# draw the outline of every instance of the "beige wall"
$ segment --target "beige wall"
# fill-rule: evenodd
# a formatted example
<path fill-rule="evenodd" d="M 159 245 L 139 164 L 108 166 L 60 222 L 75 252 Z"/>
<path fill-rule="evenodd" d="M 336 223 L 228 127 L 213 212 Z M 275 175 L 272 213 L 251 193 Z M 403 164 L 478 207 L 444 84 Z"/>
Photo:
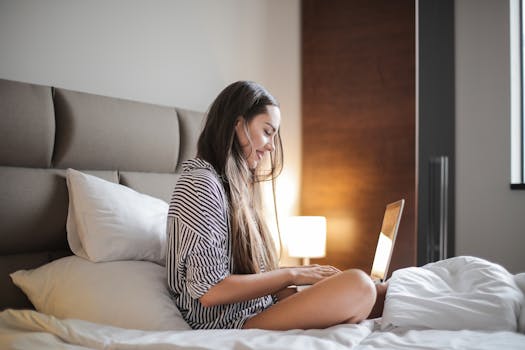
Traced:
<path fill-rule="evenodd" d="M 509 3 L 504 0 L 455 0 L 456 44 L 456 182 L 456 254 L 480 256 L 497 262 L 514 272 L 525 272 L 525 255 L 523 250 L 525 246 L 525 191 L 510 191 L 510 90 L 509 55 Z"/>
<path fill-rule="evenodd" d="M 285 148 L 285 167 L 278 183 L 278 206 L 281 217 L 297 214 L 300 179 L 301 142 L 300 97 L 300 0 L 152 0 L 148 1 L 128 0 L 45 0 L 19 0 L 15 1 L 0 1 L 0 78 L 10 79 L 159 104 L 205 111 L 218 93 L 228 84 L 237 80 L 253 80 L 265 85 L 281 102 L 282 122 L 281 131 Z"/>
<path fill-rule="evenodd" d="M 224 86 L 239 79 L 255 80 L 263 84 L 280 100 L 282 109 L 282 131 L 285 147 L 285 169 L 279 185 L 287 191 L 278 199 L 283 215 L 296 213 L 300 178 L 301 135 L 300 130 L 300 23 L 299 0 L 153 0 L 149 1 L 127 0 L 45 0 L 0 1 L 0 78 L 50 85 L 99 94 L 204 111 Z"/>

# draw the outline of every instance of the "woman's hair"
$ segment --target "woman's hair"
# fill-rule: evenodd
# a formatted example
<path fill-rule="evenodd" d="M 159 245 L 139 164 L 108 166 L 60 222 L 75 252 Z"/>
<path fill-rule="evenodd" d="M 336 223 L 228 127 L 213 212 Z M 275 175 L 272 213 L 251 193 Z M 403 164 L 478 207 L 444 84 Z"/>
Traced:
<path fill-rule="evenodd" d="M 278 102 L 265 88 L 254 82 L 248 81 L 238 81 L 227 86 L 217 97 L 210 107 L 204 128 L 199 138 L 198 143 L 197 157 L 210 163 L 221 177 L 228 196 L 230 217 L 231 240 L 235 273 L 253 273 L 260 272 L 263 267 L 266 271 L 278 268 L 278 257 L 270 231 L 263 217 L 263 209 L 261 191 L 261 181 L 270 180 L 275 189 L 275 179 L 282 170 L 282 145 L 279 131 L 275 136 L 275 150 L 270 153 L 269 166 L 261 161 L 254 170 L 250 170 L 242 148 L 236 136 L 235 129 L 238 118 L 243 118 L 246 134 L 249 140 L 247 126 L 254 117 L 267 111 L 267 106 L 279 106 Z"/>

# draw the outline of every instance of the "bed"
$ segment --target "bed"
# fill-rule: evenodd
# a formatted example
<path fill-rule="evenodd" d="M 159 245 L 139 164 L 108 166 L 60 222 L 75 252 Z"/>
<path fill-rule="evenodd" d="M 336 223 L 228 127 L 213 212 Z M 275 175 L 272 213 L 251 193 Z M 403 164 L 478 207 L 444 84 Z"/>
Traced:
<path fill-rule="evenodd" d="M 197 138 L 204 114 L 179 108 L 155 105 L 28 83 L 0 80 L 0 328 L 0 349 L 457 349 L 525 349 L 525 309 L 524 304 L 525 274 L 512 275 L 499 265 L 474 257 L 456 257 L 418 268 L 396 270 L 391 277 L 383 317 L 353 325 L 340 325 L 320 330 L 265 331 L 261 330 L 191 330 L 181 317 L 166 288 L 164 263 L 165 253 L 165 217 L 172 190 L 179 174 L 181 162 L 194 156 Z"/>

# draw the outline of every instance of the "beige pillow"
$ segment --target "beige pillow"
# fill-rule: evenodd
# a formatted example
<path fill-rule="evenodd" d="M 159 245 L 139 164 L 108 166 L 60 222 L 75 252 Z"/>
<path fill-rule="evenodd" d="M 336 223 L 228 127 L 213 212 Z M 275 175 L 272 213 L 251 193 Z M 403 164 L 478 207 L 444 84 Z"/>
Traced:
<path fill-rule="evenodd" d="M 125 328 L 147 330 L 185 330 L 190 329 L 172 300 L 167 289 L 165 268 L 157 264 L 144 261 L 125 261 L 94 263 L 76 256 L 69 256 L 52 262 L 33 270 L 21 270 L 11 274 L 12 280 L 28 297 L 35 307 L 37 311 L 63 319 L 78 319 Z"/>

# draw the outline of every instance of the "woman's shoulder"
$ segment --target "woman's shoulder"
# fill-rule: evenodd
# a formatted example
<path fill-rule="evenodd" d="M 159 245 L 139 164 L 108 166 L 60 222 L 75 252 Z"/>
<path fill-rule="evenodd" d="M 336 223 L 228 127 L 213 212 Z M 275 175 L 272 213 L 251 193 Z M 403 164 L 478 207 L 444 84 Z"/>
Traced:
<path fill-rule="evenodd" d="M 219 176 L 211 164 L 204 160 L 196 158 L 194 159 L 188 160 L 182 163 L 182 173 L 177 182 L 176 188 L 183 189 L 181 188 L 190 189 L 197 194 L 216 195 L 217 198 L 224 197 L 225 191 Z"/>
<path fill-rule="evenodd" d="M 222 220 L 226 221 L 226 214 L 228 210 L 227 197 L 222 182 L 213 168 L 208 162 L 198 159 L 193 159 L 182 163 L 183 170 L 175 186 L 170 203 L 168 216 L 178 217 L 180 222 L 182 222 L 191 228 L 191 232 L 206 232 L 211 223 L 205 220 L 210 218 L 217 219 L 218 225 L 222 225 Z M 209 240 L 209 234 L 203 236 L 199 235 Z"/>
<path fill-rule="evenodd" d="M 193 158 L 182 162 L 181 166 L 183 171 L 183 173 L 190 172 L 198 170 L 207 170 L 216 174 L 215 167 L 207 161 L 203 159 L 197 158 Z"/>
<path fill-rule="evenodd" d="M 221 181 L 219 176 L 214 168 L 211 164 L 204 160 L 198 158 L 194 158 L 183 162 L 182 165 L 182 172 L 179 180 L 197 180 L 202 181 L 206 183 L 220 183 Z"/>

